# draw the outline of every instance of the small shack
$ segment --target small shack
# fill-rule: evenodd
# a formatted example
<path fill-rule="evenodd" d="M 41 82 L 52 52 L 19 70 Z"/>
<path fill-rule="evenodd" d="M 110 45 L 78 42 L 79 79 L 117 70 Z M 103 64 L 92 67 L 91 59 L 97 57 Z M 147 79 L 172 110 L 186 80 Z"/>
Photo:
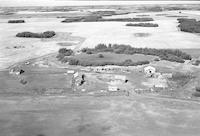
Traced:
<path fill-rule="evenodd" d="M 144 68 L 144 72 L 147 77 L 153 77 L 156 72 L 156 68 L 155 68 L 151 66 L 148 66 Z"/>

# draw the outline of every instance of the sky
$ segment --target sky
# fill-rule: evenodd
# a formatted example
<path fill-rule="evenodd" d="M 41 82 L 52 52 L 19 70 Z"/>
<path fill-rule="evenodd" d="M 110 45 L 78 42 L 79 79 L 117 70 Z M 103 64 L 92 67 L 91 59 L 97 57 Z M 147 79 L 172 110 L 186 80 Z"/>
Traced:
<path fill-rule="evenodd" d="M 153 0 L 155 1 L 147 0 L 112 0 L 108 1 L 100 0 L 64 0 L 0 0 L 0 5 L 1 7 L 8 6 L 67 6 L 90 5 L 122 5 L 139 4 L 149 4 L 151 3 L 156 4 L 154 3 L 163 4 L 178 4 L 182 3 L 189 4 L 193 4 L 197 3 L 200 4 L 200 0 L 193 1 L 187 0 L 189 1 L 181 0 L 176 1 L 174 0 L 169 0 L 165 1 L 161 0 Z"/>

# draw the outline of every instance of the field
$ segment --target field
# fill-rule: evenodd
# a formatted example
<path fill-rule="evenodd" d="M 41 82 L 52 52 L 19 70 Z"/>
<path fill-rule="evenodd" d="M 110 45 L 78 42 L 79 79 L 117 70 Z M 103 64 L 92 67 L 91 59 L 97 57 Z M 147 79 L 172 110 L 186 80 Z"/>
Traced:
<path fill-rule="evenodd" d="M 199 58 L 200 56 L 200 50 L 198 49 L 183 49 L 181 50 L 191 55 L 195 58 Z"/>
<path fill-rule="evenodd" d="M 95 136 L 101 136 L 105 135 L 112 136 L 121 135 L 128 136 L 137 135 L 141 136 L 146 135 L 153 136 L 162 134 L 164 136 L 169 136 L 174 135 L 179 136 L 198 135 L 200 123 L 199 116 L 200 111 L 199 108 L 199 104 L 185 101 L 171 101 L 167 99 L 159 99 L 144 97 L 137 97 L 132 98 L 128 97 L 73 97 L 67 96 L 59 97 L 53 96 L 55 97 L 20 97 L 22 98 L 14 97 L 9 97 L 1 98 L 0 105 L 1 110 L 0 113 L 0 130 L 2 136 L 18 135 L 23 136 L 27 135 L 32 136 L 63 136 L 67 135 L 74 136 Z"/>
<path fill-rule="evenodd" d="M 134 55 L 117 54 L 113 53 L 106 53 L 92 54 L 88 55 L 88 54 L 83 53 L 78 55 L 77 55 L 73 58 L 75 58 L 82 61 L 93 62 L 99 63 L 104 62 L 112 62 L 117 63 L 122 62 L 128 59 L 132 60 L 133 62 L 144 61 L 148 60 L 149 61 L 153 61 L 156 57 L 157 59 L 157 57 L 149 55 L 136 54 Z M 98 54 L 102 54 L 104 56 L 103 58 L 99 58 Z"/>
<path fill-rule="evenodd" d="M 38 17 L 31 14 L 32 18 L 26 18 L 26 16 L 21 15 L 26 22 L 22 24 L 8 24 L 7 22 L 9 19 L 4 16 L 0 19 L 1 24 L 0 33 L 1 37 L 0 42 L 1 46 L 0 61 L 0 65 L 1 69 L 6 67 L 19 61 L 22 61 L 28 58 L 37 57 L 51 53 L 55 52 L 61 47 L 56 43 L 64 42 L 68 42 L 72 43 L 76 41 L 80 42 L 74 47 L 78 49 L 85 47 L 93 47 L 100 43 L 108 43 L 129 44 L 135 47 L 163 48 L 199 48 L 199 44 L 200 40 L 198 35 L 182 32 L 179 31 L 177 27 L 178 23 L 176 18 L 161 16 L 156 16 L 156 14 L 163 14 L 178 15 L 177 11 L 152 12 L 148 13 L 148 15 L 156 20 L 151 23 L 156 23 L 160 26 L 156 28 L 146 28 L 130 27 L 126 27 L 127 22 L 92 22 L 70 23 L 61 23 L 62 18 L 55 18 L 58 16 L 51 16 L 47 18 L 44 18 L 45 13 Z M 38 39 L 34 39 L 18 38 L 14 36 L 18 33 L 24 31 L 39 32 L 48 31 L 49 29 L 58 33 L 71 33 L 71 36 L 78 37 L 76 40 L 65 37 L 59 35 L 58 39 L 61 41 L 55 40 L 45 41 Z M 125 15 L 116 15 L 111 17 L 113 18 L 116 17 L 135 17 L 140 13 L 132 13 Z M 184 11 L 180 15 L 185 15 L 197 18 L 199 18 L 196 14 L 192 15 L 186 12 L 185 14 Z M 24 48 L 15 49 L 14 46 L 23 46 Z M 143 34 L 148 36 L 137 36 Z M 8 18 L 16 18 L 12 16 Z M 109 16 L 104 18 L 111 18 Z"/>
<path fill-rule="evenodd" d="M 10 75 L 9 72 L 0 72 L 1 77 L 0 80 L 0 88 L 1 92 L 0 93 L 3 95 L 40 95 L 47 94 L 48 96 L 48 93 L 52 95 L 55 94 L 69 93 L 72 91 L 71 86 L 71 77 L 70 75 L 66 76 L 64 74 L 65 70 L 61 69 L 48 69 L 42 68 L 38 69 L 36 68 L 22 67 L 25 72 L 23 75 L 19 76 L 14 75 Z M 22 80 L 27 82 L 25 84 L 21 83 Z M 67 92 L 65 91 L 68 90 Z"/>

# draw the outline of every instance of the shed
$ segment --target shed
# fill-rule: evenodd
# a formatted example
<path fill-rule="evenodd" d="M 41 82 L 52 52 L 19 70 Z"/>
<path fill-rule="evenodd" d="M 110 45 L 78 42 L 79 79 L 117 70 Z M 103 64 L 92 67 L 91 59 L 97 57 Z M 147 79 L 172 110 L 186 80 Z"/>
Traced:
<path fill-rule="evenodd" d="M 153 77 L 156 72 L 156 68 L 155 68 L 151 66 L 148 66 L 144 68 L 144 73 L 145 73 L 147 77 Z"/>
<path fill-rule="evenodd" d="M 79 73 L 77 72 L 73 75 L 75 79 L 77 77 L 79 76 Z"/>
<path fill-rule="evenodd" d="M 73 70 L 68 70 L 67 73 L 70 74 L 74 74 L 76 72 Z"/>
<path fill-rule="evenodd" d="M 108 86 L 108 90 L 114 92 L 119 90 L 117 86 Z"/>

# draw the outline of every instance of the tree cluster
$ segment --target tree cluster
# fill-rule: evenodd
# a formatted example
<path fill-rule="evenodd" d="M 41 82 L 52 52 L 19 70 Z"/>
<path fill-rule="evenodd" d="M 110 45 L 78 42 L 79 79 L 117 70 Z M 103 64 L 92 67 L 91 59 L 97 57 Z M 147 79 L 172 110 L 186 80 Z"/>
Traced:
<path fill-rule="evenodd" d="M 17 34 L 16 37 L 20 37 L 31 38 L 50 38 L 56 35 L 57 34 L 53 31 L 45 31 L 47 32 L 40 33 L 26 32 L 22 32 Z"/>
<path fill-rule="evenodd" d="M 135 24 L 131 23 L 127 23 L 129 24 L 126 24 L 126 26 L 130 26 L 143 27 L 158 27 L 158 24 L 148 23 L 139 23 Z"/>
<path fill-rule="evenodd" d="M 160 57 L 160 59 L 165 60 L 171 61 L 174 62 L 184 63 L 184 60 L 190 60 L 193 58 L 190 55 L 185 53 L 181 51 L 176 49 L 177 50 L 169 49 L 163 49 L 145 48 L 139 48 L 131 47 L 130 45 L 116 44 L 109 44 L 108 46 L 105 44 L 99 44 L 94 48 L 83 48 L 82 51 L 83 52 L 99 53 L 100 52 L 111 52 L 119 54 L 131 54 L 129 55 L 137 54 L 152 55 Z"/>
<path fill-rule="evenodd" d="M 188 19 L 184 18 L 180 18 L 178 19 L 177 19 L 180 24 L 177 26 L 179 27 L 181 31 L 193 33 L 200 33 L 200 21 L 198 21 L 195 19 Z"/>
<path fill-rule="evenodd" d="M 25 23 L 25 21 L 23 20 L 9 20 L 8 23 Z"/>
<path fill-rule="evenodd" d="M 73 55 L 73 51 L 71 49 L 61 48 L 60 50 L 59 48 L 58 55 L 55 57 L 59 58 L 57 59 L 63 62 L 67 61 L 65 60 L 66 56 L 70 56 Z"/>
<path fill-rule="evenodd" d="M 109 18 L 105 19 L 105 18 L 98 20 L 101 21 L 113 21 L 126 22 L 141 22 L 154 21 L 153 18 L 145 17 L 141 18 Z"/>
<path fill-rule="evenodd" d="M 109 18 L 105 19 L 107 18 L 102 18 L 102 16 L 96 15 L 92 15 L 90 16 L 73 17 L 67 18 L 64 20 L 60 22 L 64 23 L 77 22 L 99 22 L 108 21 L 112 21 L 127 22 L 141 22 L 154 21 L 153 18 L 146 17 L 145 19 L 145 17 L 141 18 Z"/>
<path fill-rule="evenodd" d="M 100 21 L 98 20 L 102 18 L 103 17 L 96 15 L 89 15 L 91 16 L 87 16 L 73 17 L 67 18 L 64 20 L 60 22 L 64 23 L 77 22 L 95 22 Z"/>

